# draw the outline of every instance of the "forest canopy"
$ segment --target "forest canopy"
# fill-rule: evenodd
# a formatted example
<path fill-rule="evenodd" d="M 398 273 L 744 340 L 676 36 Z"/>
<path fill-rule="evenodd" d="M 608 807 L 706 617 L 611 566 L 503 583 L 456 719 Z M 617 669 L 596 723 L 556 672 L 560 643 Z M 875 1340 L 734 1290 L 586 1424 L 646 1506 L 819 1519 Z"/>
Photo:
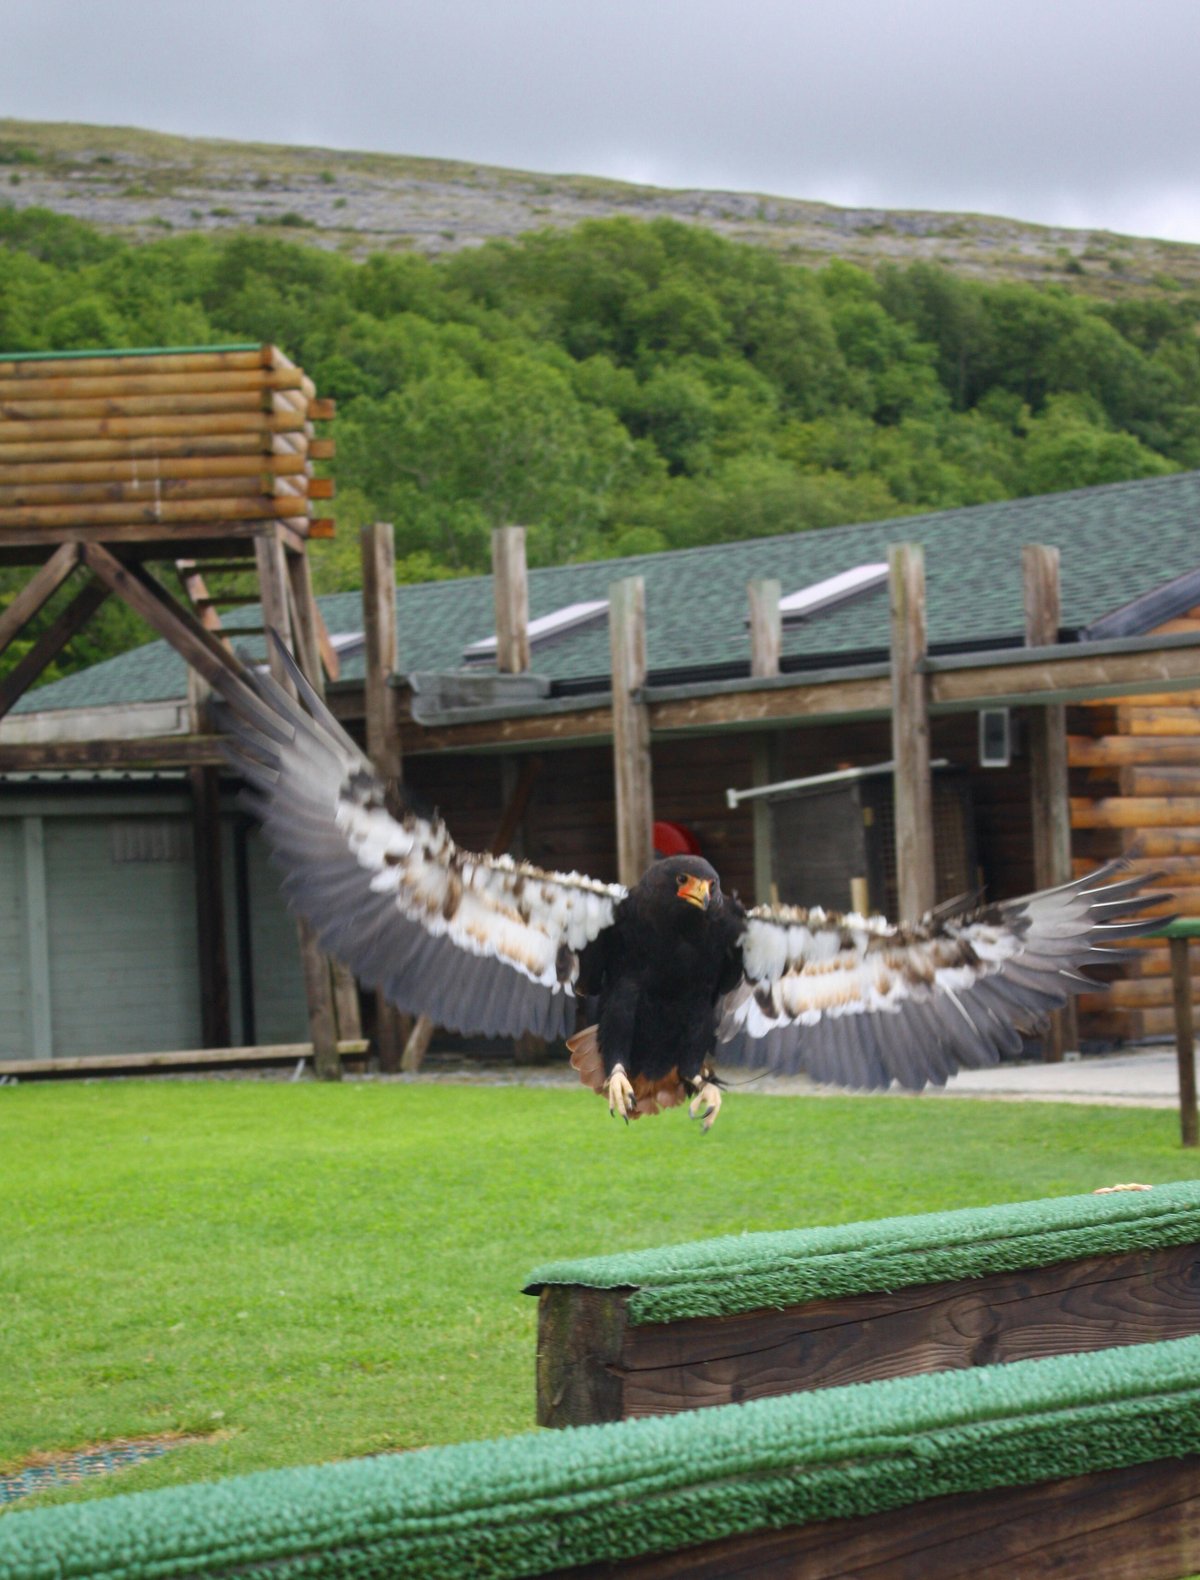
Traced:
<path fill-rule="evenodd" d="M 975 282 L 928 264 L 869 272 L 836 260 L 817 271 L 677 221 L 608 219 L 430 258 L 393 250 L 359 262 L 277 235 L 177 235 L 135 245 L 45 210 L 0 208 L 0 352 L 40 351 L 258 340 L 277 342 L 337 401 L 337 538 L 316 556 L 319 590 L 358 585 L 357 526 L 370 519 L 394 522 L 399 575 L 414 581 L 487 570 L 493 526 L 524 523 L 534 565 L 786 532 L 1122 480 L 1200 466 L 1200 299 L 1180 293 L 1102 302 L 1053 286 Z M 113 610 L 74 650 L 85 662 L 145 637 Z"/>

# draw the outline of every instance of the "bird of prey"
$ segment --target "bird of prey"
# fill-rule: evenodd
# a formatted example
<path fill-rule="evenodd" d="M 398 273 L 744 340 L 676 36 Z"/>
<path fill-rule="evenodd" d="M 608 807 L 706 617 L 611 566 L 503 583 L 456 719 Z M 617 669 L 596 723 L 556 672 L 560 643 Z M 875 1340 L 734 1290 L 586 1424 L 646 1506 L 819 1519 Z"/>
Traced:
<path fill-rule="evenodd" d="M 939 1086 L 959 1068 L 986 1066 L 1021 1048 L 1020 1033 L 1074 994 L 1097 986 L 1079 968 L 1111 961 L 1126 939 L 1155 925 L 1137 916 L 1151 900 L 1146 876 L 1129 875 L 1118 861 L 1070 884 L 963 914 L 941 914 L 904 927 L 873 917 L 780 906 L 743 907 L 705 860 L 688 855 L 656 862 L 632 889 L 457 848 L 440 818 L 388 807 L 387 787 L 278 644 L 304 707 L 268 676 L 256 676 L 254 706 L 232 713 L 226 753 L 249 784 L 291 906 L 313 924 L 324 948 L 401 1009 L 465 1034 L 565 1038 L 582 1081 L 607 1097 L 611 1113 L 633 1118 L 685 1102 L 708 1130 L 723 1101 L 715 1064 L 758 1066 L 854 1088 Z"/>

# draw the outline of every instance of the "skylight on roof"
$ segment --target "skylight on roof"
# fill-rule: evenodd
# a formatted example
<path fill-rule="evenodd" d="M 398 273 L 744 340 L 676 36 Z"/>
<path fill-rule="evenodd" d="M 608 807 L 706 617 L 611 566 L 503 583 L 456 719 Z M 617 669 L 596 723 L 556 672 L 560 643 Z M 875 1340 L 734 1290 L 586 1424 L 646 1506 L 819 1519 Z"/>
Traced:
<path fill-rule="evenodd" d="M 784 622 L 802 620 L 817 612 L 849 600 L 886 582 L 888 578 L 889 568 L 887 562 L 875 562 L 857 566 L 785 596 L 780 599 L 780 613 Z"/>
<path fill-rule="evenodd" d="M 537 647 L 539 643 L 568 630 L 593 623 L 607 615 L 609 604 L 607 598 L 573 603 L 529 622 L 528 635 L 531 648 Z M 493 635 L 468 645 L 462 654 L 466 663 L 489 662 L 497 656 L 497 637 Z"/>

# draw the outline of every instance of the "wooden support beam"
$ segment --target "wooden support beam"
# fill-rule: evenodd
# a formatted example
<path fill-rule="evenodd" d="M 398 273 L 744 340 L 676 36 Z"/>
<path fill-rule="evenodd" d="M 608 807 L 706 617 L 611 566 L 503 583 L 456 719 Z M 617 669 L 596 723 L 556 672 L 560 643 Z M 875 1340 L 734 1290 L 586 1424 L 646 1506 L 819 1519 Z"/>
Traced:
<path fill-rule="evenodd" d="M 752 678 L 769 678 L 779 674 L 782 643 L 782 618 L 780 609 L 781 583 L 775 579 L 750 581 L 747 588 L 749 604 L 749 623 Z"/>
<path fill-rule="evenodd" d="M 255 547 L 264 629 L 276 632 L 290 652 L 295 652 L 290 613 L 284 543 L 277 533 L 265 533 L 255 538 Z M 267 640 L 267 661 L 271 675 L 284 690 L 294 696 L 295 690 L 274 643 Z"/>
<path fill-rule="evenodd" d="M 649 719 L 645 702 L 636 695 L 645 685 L 647 672 L 644 580 L 631 577 L 613 584 L 609 590 L 610 647 L 612 670 L 613 745 L 619 882 L 632 888 L 653 861 L 653 801 Z"/>
<path fill-rule="evenodd" d="M 0 681 L 0 718 L 4 717 L 103 603 L 110 589 L 97 580 L 89 580 L 49 626 L 40 634 L 31 647 Z"/>
<path fill-rule="evenodd" d="M 528 627 L 528 593 L 525 528 L 518 526 L 508 526 L 493 530 L 492 538 L 493 584 L 497 649 L 496 661 L 498 670 L 504 673 L 523 673 L 529 670 L 531 660 Z"/>
<path fill-rule="evenodd" d="M 899 921 L 914 921 L 932 909 L 936 898 L 932 811 L 932 786 L 927 689 L 920 666 L 926 655 L 924 548 L 915 544 L 893 544 L 889 550 L 890 577 L 892 693 L 892 728 Z"/>
<path fill-rule="evenodd" d="M 392 785 L 402 780 L 402 757 L 396 707 L 396 694 L 390 682 L 398 661 L 394 532 L 391 522 L 374 522 L 362 528 L 360 535 L 362 568 L 365 669 L 364 684 L 367 753 L 377 770 Z M 401 1069 L 414 1023 L 378 991 L 375 995 L 375 1044 L 380 1070 L 389 1074 Z M 418 1063 L 424 1048 L 414 1055 Z"/>
<path fill-rule="evenodd" d="M 212 633 L 207 631 L 191 611 L 180 605 L 140 564 L 123 564 L 101 544 L 87 543 L 80 547 L 81 558 L 96 577 L 147 621 L 163 637 L 215 688 L 250 716 L 269 724 L 272 717 L 246 683 L 242 666 Z"/>
<path fill-rule="evenodd" d="M 1049 888 L 1071 881 L 1071 823 L 1065 705 L 1056 702 L 1032 708 L 1029 720 L 1031 804 L 1035 881 L 1037 888 Z M 1032 648 L 1057 645 L 1061 621 L 1060 558 L 1058 547 L 1030 544 L 1022 548 L 1022 565 L 1026 644 Z M 1078 1025 L 1074 1000 L 1050 1016 L 1043 1046 L 1044 1062 L 1061 1062 L 1066 1049 L 1078 1047 Z"/>
<path fill-rule="evenodd" d="M 174 768 L 201 765 L 217 766 L 224 762 L 218 737 L 213 735 L 178 735 L 180 736 L 0 744 L 0 775 L 29 772 L 57 772 L 76 769 L 131 768 Z"/>
<path fill-rule="evenodd" d="M 196 456 L 134 458 L 127 451 L 104 458 L 68 460 L 54 459 L 7 464 L 0 468 L 0 496 L 7 500 L 11 491 L 62 487 L 137 484 L 145 489 L 157 483 L 202 482 L 209 479 L 254 478 L 263 493 L 270 492 L 270 480 L 282 476 L 306 477 L 307 461 L 303 455 L 265 454 L 257 444 L 247 452 Z"/>
<path fill-rule="evenodd" d="M 379 772 L 388 780 L 400 781 L 402 766 L 395 691 L 390 682 L 398 662 L 394 533 L 391 523 L 377 522 L 364 527 L 359 535 L 362 559 L 365 657 L 365 699 L 367 752 Z"/>
<path fill-rule="evenodd" d="M 15 595 L 0 614 L 0 654 L 4 651 L 32 618 L 44 607 L 77 567 L 79 562 L 78 549 L 72 544 L 62 544 Z"/>
<path fill-rule="evenodd" d="M 1181 1144 L 1188 1149 L 1200 1146 L 1200 1126 L 1198 1122 L 1192 985 L 1190 971 L 1190 940 L 1186 937 L 1172 937 L 1169 941 L 1171 965 L 1179 1085 Z"/>

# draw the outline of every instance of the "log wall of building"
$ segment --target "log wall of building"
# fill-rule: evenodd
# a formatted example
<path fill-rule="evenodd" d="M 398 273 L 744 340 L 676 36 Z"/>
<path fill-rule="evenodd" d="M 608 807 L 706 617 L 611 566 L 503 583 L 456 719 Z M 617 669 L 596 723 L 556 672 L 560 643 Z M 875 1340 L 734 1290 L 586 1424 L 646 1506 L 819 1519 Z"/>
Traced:
<path fill-rule="evenodd" d="M 1170 894 L 1156 909 L 1162 915 L 1200 916 L 1200 691 L 1176 691 L 1072 708 L 1068 713 L 1073 865 L 1077 875 L 1111 856 L 1130 854 L 1133 871 L 1162 873 L 1157 886 Z M 1083 996 L 1080 1002 L 1082 1035 L 1125 1040 L 1172 1039 L 1175 1026 L 1167 942 L 1151 939 L 1137 947 L 1132 959 L 1110 974 L 1114 979 L 1108 993 Z M 1158 628 L 1155 635 L 1200 631 L 1200 606 Z M 1195 964 L 1192 1002 L 1200 1005 L 1200 964 Z"/>

